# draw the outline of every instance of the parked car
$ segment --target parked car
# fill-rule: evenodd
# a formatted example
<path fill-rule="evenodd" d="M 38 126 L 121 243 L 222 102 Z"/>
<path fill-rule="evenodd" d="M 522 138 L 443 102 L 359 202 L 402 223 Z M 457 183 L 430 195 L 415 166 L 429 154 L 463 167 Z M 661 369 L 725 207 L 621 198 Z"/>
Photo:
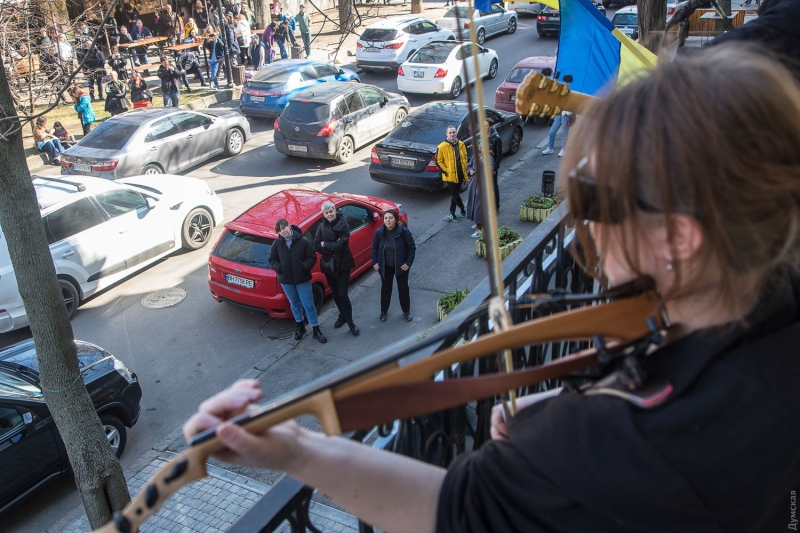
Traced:
<path fill-rule="evenodd" d="M 239 108 L 242 113 L 247 116 L 275 118 L 280 115 L 291 98 L 296 93 L 309 87 L 325 82 L 334 82 L 338 81 L 360 83 L 360 78 L 356 73 L 348 69 L 340 68 L 329 62 L 306 60 L 282 60 L 267 65 L 253 75 L 245 85 L 242 91 Z"/>
<path fill-rule="evenodd" d="M 623 3 L 627 5 L 635 5 L 637 4 L 637 0 L 602 0 L 602 4 L 606 9 L 610 7 L 612 3 Z"/>
<path fill-rule="evenodd" d="M 465 5 L 452 6 L 436 23 L 443 27 L 454 31 L 457 38 L 461 40 L 470 40 L 470 25 L 474 23 L 478 44 L 482 45 L 487 37 L 506 32 L 512 35 L 517 29 L 517 12 L 506 10 L 501 4 L 491 4 L 491 12 L 485 12 L 474 9 L 470 18 L 470 9 Z"/>
<path fill-rule="evenodd" d="M 508 10 L 512 10 L 518 14 L 538 15 L 539 11 L 542 9 L 543 5 L 539 3 L 535 2 L 524 2 L 526 1 L 516 2 L 512 1 L 505 4 L 505 5 Z"/>
<path fill-rule="evenodd" d="M 516 112 L 516 93 L 517 89 L 520 84 L 530 72 L 535 71 L 541 72 L 546 69 L 550 69 L 551 73 L 555 69 L 556 57 L 546 56 L 536 56 L 526 58 L 515 65 L 509 73 L 506 78 L 496 91 L 494 107 L 503 111 Z"/>
<path fill-rule="evenodd" d="M 271 246 L 278 237 L 274 230 L 274 223 L 282 217 L 301 228 L 305 238 L 312 242 L 322 218 L 321 205 L 330 200 L 348 221 L 351 234 L 349 244 L 356 265 L 351 271 L 351 280 L 371 266 L 371 250 L 374 233 L 383 223 L 383 213 L 391 208 L 399 212 L 401 221 L 408 226 L 408 216 L 397 203 L 378 198 L 351 194 L 318 192 L 306 189 L 288 189 L 275 194 L 258 203 L 227 224 L 223 233 L 214 246 L 208 262 L 208 282 L 212 297 L 219 302 L 226 302 L 237 306 L 267 314 L 274 318 L 292 318 L 289 302 L 268 262 Z M 331 293 L 325 277 L 319 270 L 319 259 L 312 270 L 312 285 L 315 304 L 319 310 L 325 296 Z"/>
<path fill-rule="evenodd" d="M 546 37 L 549 35 L 557 35 L 560 31 L 560 11 L 546 5 L 545 8 L 541 10 L 537 17 L 536 27 L 538 35 L 541 37 Z"/>
<path fill-rule="evenodd" d="M 417 93 L 438 95 L 445 94 L 452 98 L 457 98 L 466 84 L 471 83 L 478 77 L 494 78 L 497 74 L 499 66 L 499 58 L 494 50 L 470 43 L 460 43 L 453 41 L 438 41 L 427 44 L 418 51 L 398 69 L 397 81 L 398 89 L 405 93 Z M 473 45 L 478 47 L 478 54 L 479 71 L 476 76 L 472 54 Z M 467 79 L 463 80 L 465 67 Z"/>
<path fill-rule="evenodd" d="M 192 250 L 201 248 L 209 242 L 213 227 L 223 222 L 222 201 L 204 181 L 182 176 L 160 175 L 156 176 L 142 176 L 113 181 L 90 177 L 52 178 L 34 176 L 33 184 L 41 210 L 42 220 L 67 311 L 71 318 L 83 300 L 127 277 L 180 248 Z M 0 229 L 0 333 L 28 326 L 28 318 L 18 289 L 5 238 Z"/>
<path fill-rule="evenodd" d="M 369 171 L 371 179 L 378 182 L 423 190 L 439 190 L 445 188 L 436 160 L 436 148 L 445 138 L 445 132 L 448 125 L 456 125 L 458 132 L 458 138 L 464 142 L 471 154 L 471 137 L 469 133 L 468 104 L 463 102 L 446 102 L 436 101 L 424 105 L 414 111 L 384 139 L 375 145 L 372 150 Z M 502 140 L 504 153 L 516 153 L 519 149 L 523 134 L 523 121 L 519 114 L 495 110 L 489 107 L 485 108 L 487 118 L 495 127 Z M 466 190 L 466 182 L 462 186 Z"/>
<path fill-rule="evenodd" d="M 611 22 L 616 27 L 624 34 L 634 40 L 638 40 L 639 35 L 638 14 L 637 5 L 620 8 L 614 15 Z"/>
<path fill-rule="evenodd" d="M 342 83 L 330 83 L 302 91 L 292 98 L 283 113 L 274 123 L 274 141 L 276 149 L 281 153 L 290 156 L 330 159 L 343 163 L 348 162 L 356 149 L 388 133 L 407 116 L 410 105 L 404 96 L 386 92 L 377 86 Z"/>
<path fill-rule="evenodd" d="M 415 16 L 387 18 L 367 27 L 362 33 L 357 42 L 356 55 L 356 62 L 357 66 L 367 71 L 380 70 L 395 70 L 418 49 L 431 41 L 456 39 L 453 31 L 437 25 L 427 19 Z"/>
<path fill-rule="evenodd" d="M 0 514 L 12 508 L 50 481 L 70 472 L 70 466 L 64 445 L 50 412 L 44 401 L 40 384 L 36 349 L 32 340 L 26 340 L 3 349 L 0 353 L 0 465 Z M 142 391 L 137 378 L 121 361 L 99 346 L 75 340 L 81 376 L 103 425 L 108 442 L 118 457 L 122 455 L 127 441 L 127 429 L 135 425 L 139 416 Z"/>
<path fill-rule="evenodd" d="M 129 176 L 180 172 L 223 153 L 227 156 L 237 156 L 251 136 L 249 123 L 245 117 L 237 111 L 226 109 L 205 109 L 200 112 L 174 108 L 153 108 L 133 110 L 106 120 L 62 155 L 61 174 L 88 175 L 111 179 L 117 179 Z"/>

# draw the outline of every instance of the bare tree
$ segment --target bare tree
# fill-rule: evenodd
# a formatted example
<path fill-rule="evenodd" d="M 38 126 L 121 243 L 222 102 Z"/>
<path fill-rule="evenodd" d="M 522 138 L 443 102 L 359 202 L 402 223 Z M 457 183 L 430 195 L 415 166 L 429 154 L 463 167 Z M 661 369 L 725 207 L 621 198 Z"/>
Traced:
<path fill-rule="evenodd" d="M 412 0 L 411 3 L 411 13 L 414 14 L 419 14 L 423 12 L 423 9 L 422 0 Z"/>
<path fill-rule="evenodd" d="M 114 511 L 120 510 L 131 500 L 120 464 L 107 442 L 102 426 L 81 377 L 71 326 L 62 297 L 45 233 L 37 200 L 26 161 L 21 131 L 25 124 L 53 109 L 60 102 L 83 62 L 74 71 L 63 61 L 56 61 L 46 77 L 50 86 L 45 106 L 33 101 L 28 114 L 19 114 L 20 105 L 14 98 L 7 71 L 13 76 L 20 75 L 13 67 L 17 58 L 9 55 L 0 74 L 0 226 L 3 230 L 22 299 L 28 315 L 36 349 L 43 395 L 65 445 L 91 527 L 97 528 L 109 521 Z M 0 9 L 0 20 L 12 21 L 3 28 L 7 30 L 17 24 L 50 18 L 58 24 L 66 10 L 62 0 L 51 4 L 44 1 L 45 11 L 35 4 L 23 3 L 14 4 L 4 3 Z M 27 54 L 36 54 L 35 40 L 28 39 Z M 97 46 L 98 31 L 90 43 L 90 48 Z M 22 49 L 15 44 L 15 53 L 22 55 Z"/>
<path fill-rule="evenodd" d="M 660 43 L 661 35 L 666 28 L 667 8 L 667 0 L 639 0 L 638 5 L 639 37 L 639 41 L 651 51 L 657 54 Z"/>

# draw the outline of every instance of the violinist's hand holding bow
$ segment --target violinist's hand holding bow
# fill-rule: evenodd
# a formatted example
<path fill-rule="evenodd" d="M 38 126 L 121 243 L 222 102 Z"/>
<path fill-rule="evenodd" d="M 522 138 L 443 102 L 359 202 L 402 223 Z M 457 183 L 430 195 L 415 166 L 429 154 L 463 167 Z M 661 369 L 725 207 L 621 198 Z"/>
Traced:
<path fill-rule="evenodd" d="M 492 439 L 508 441 L 507 425 L 502 403 L 492 407 L 490 432 Z M 555 396 L 561 393 L 562 388 L 557 388 L 552 390 L 520 397 L 516 399 L 516 404 L 518 411 L 536 403 Z"/>

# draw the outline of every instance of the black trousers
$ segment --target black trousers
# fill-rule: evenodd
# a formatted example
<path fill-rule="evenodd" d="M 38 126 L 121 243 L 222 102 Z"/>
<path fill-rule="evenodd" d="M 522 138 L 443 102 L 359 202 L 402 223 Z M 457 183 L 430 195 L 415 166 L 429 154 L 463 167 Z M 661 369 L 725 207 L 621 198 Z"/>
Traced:
<path fill-rule="evenodd" d="M 461 211 L 465 210 L 463 202 L 460 196 L 460 183 L 446 182 L 452 196 L 450 206 L 450 213 L 455 213 L 456 207 L 459 207 Z"/>
<path fill-rule="evenodd" d="M 348 294 L 350 278 L 350 269 L 346 270 L 340 270 L 336 276 L 325 274 L 326 279 L 332 291 L 333 295 L 334 301 L 340 313 L 346 318 L 348 322 L 352 321 L 352 306 Z"/>
<path fill-rule="evenodd" d="M 102 82 L 104 75 L 103 71 L 98 70 L 87 74 L 87 80 L 89 84 L 90 90 L 90 94 L 94 100 L 95 87 L 96 85 L 98 93 L 100 99 L 103 99 L 103 82 Z"/>
<path fill-rule="evenodd" d="M 498 182 L 498 170 L 492 172 L 493 180 L 496 208 L 499 212 L 500 206 L 499 184 Z"/>
<path fill-rule="evenodd" d="M 200 80 L 202 85 L 206 85 L 206 80 L 199 66 L 195 64 L 189 69 L 182 71 L 182 81 L 187 89 L 190 88 L 188 79 L 187 74 L 194 74 L 196 78 Z"/>
<path fill-rule="evenodd" d="M 401 308 L 404 313 L 410 312 L 410 298 L 408 282 L 409 275 L 407 271 L 403 271 L 398 268 L 392 267 L 385 267 L 384 277 L 382 278 L 381 293 L 381 313 L 386 313 L 390 306 L 393 287 L 393 278 L 396 277 Z"/>

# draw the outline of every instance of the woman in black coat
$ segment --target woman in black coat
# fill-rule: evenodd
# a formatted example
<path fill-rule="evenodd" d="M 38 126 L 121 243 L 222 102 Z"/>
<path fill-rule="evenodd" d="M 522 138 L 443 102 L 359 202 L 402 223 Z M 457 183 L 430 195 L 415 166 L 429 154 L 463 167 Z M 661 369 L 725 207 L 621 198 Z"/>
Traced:
<path fill-rule="evenodd" d="M 316 254 L 310 242 L 303 236 L 303 231 L 299 227 L 290 225 L 285 219 L 279 219 L 275 225 L 275 230 L 279 236 L 270 249 L 269 261 L 270 267 L 276 272 L 277 280 L 281 285 L 290 303 L 292 312 L 297 325 L 295 340 L 301 340 L 306 332 L 303 314 L 304 309 L 310 325 L 313 331 L 313 337 L 321 343 L 328 342 L 319 327 L 317 312 L 313 300 L 313 290 L 311 284 L 311 270 L 316 263 Z"/>
<path fill-rule="evenodd" d="M 355 265 L 354 259 L 349 248 L 349 240 L 350 232 L 348 222 L 342 215 L 337 213 L 335 205 L 331 202 L 325 202 L 322 206 L 323 219 L 317 230 L 314 242 L 314 249 L 322 255 L 321 268 L 333 293 L 334 300 L 340 314 L 333 327 L 338 328 L 347 323 L 353 335 L 358 335 L 360 331 L 353 321 L 352 314 L 352 307 L 348 294 L 351 270 Z M 325 266 L 329 264 L 334 265 L 330 270 Z"/>
<path fill-rule="evenodd" d="M 401 308 L 406 321 L 411 322 L 413 318 L 410 312 L 410 297 L 408 283 L 409 270 L 413 263 L 415 257 L 416 247 L 414 239 L 410 231 L 399 220 L 396 210 L 389 209 L 384 214 L 384 224 L 375 233 L 372 246 L 372 258 L 373 268 L 380 273 L 382 279 L 381 292 L 381 309 L 380 320 L 385 323 L 391 299 L 394 278 L 396 277 Z"/>

